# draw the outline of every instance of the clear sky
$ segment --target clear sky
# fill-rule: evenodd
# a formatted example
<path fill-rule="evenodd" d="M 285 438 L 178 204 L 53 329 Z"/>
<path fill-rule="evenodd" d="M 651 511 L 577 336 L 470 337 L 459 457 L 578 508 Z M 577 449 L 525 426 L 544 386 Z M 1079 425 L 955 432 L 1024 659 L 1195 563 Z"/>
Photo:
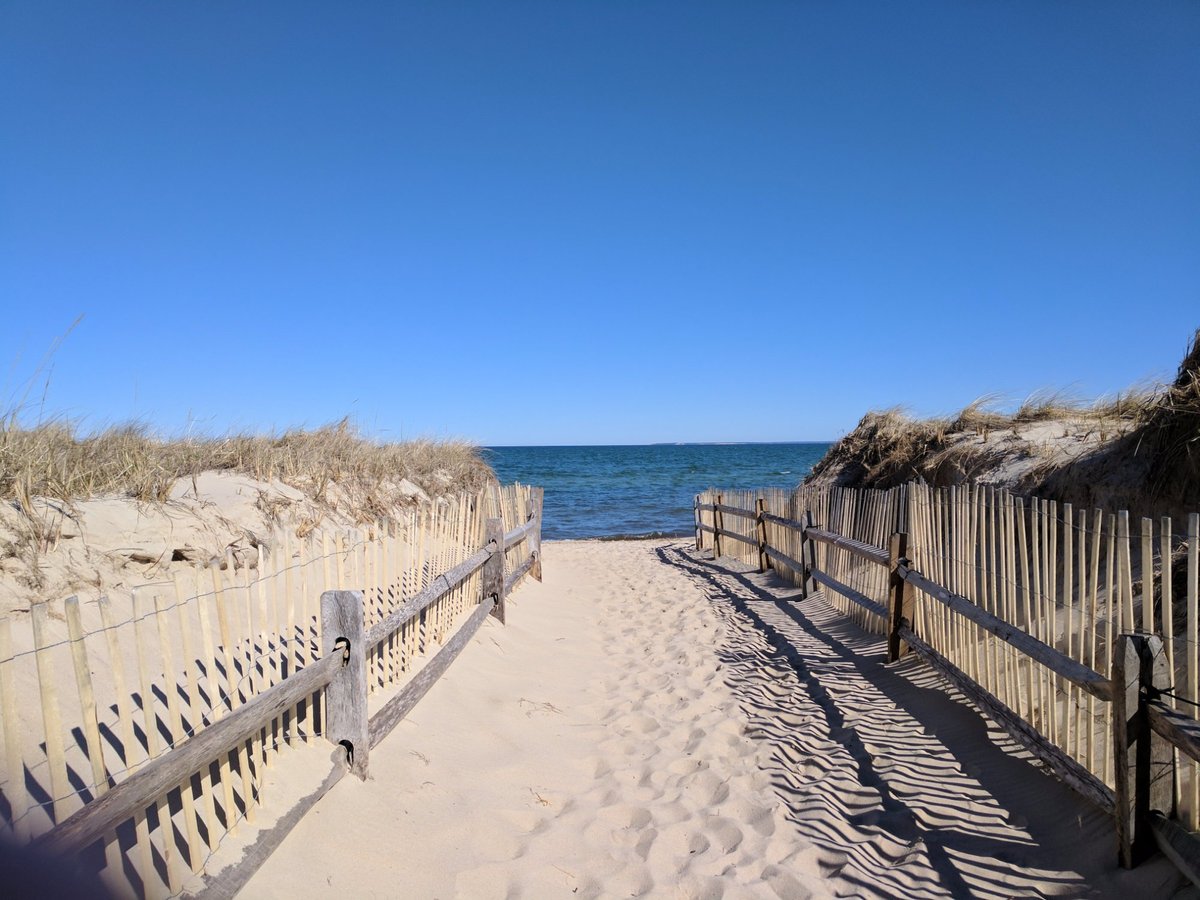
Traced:
<path fill-rule="evenodd" d="M 1171 374 L 1200 318 L 1200 2 L 778 2 L 66 3 L 6 0 L 0 9 L 0 402 L 80 418 L 89 428 L 136 418 L 168 433 L 318 425 L 350 414 L 369 435 L 463 437 L 487 444 L 832 439 L 851 428 L 866 409 L 901 404 L 920 414 L 949 412 L 991 391 L 1018 401 L 1037 388 L 1067 388 L 1086 398 Z M 80 314 L 83 319 L 40 371 L 42 355 Z"/>

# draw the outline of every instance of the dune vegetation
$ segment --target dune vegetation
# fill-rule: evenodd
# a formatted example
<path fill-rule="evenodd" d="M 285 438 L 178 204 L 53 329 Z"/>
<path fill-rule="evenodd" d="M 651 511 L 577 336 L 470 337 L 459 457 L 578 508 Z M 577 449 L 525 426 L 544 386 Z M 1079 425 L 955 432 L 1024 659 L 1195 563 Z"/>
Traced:
<path fill-rule="evenodd" d="M 817 463 L 807 482 L 885 489 L 917 478 L 936 486 L 978 482 L 997 484 L 1025 493 L 1087 505 L 1126 509 L 1136 514 L 1179 514 L 1200 509 L 1200 330 L 1192 338 L 1173 383 L 1137 388 L 1088 404 L 1060 392 L 1035 394 L 1010 413 L 995 410 L 996 398 L 985 396 L 950 417 L 915 419 L 898 409 L 870 412 Z"/>
<path fill-rule="evenodd" d="M 264 482 L 279 480 L 319 501 L 335 502 L 329 490 L 335 486 L 352 501 L 346 511 L 367 522 L 408 499 L 412 492 L 399 484 L 405 479 L 432 495 L 479 489 L 493 474 L 476 447 L 464 442 L 422 440 L 388 443 L 375 442 L 358 434 L 347 420 L 311 430 L 294 429 L 275 435 L 234 434 L 221 437 L 158 438 L 139 425 L 118 426 L 82 437 L 70 422 L 60 421 L 24 428 L 11 416 L 0 425 L 0 497 L 24 505 L 35 496 L 68 502 L 99 497 L 122 497 L 145 502 L 166 502 L 177 480 L 210 471 L 244 474 Z"/>

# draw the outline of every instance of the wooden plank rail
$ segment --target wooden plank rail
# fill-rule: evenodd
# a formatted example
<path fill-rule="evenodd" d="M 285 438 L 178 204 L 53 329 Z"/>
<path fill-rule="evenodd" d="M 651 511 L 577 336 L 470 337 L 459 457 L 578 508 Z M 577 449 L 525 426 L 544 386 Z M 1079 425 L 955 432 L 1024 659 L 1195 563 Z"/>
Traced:
<path fill-rule="evenodd" d="M 531 554 L 525 561 L 506 577 L 504 587 L 504 592 L 507 596 L 519 580 L 533 568 L 536 562 L 536 557 Z"/>
<path fill-rule="evenodd" d="M 758 519 L 758 512 L 755 510 L 748 510 L 738 507 L 731 506 L 723 504 L 714 504 L 713 508 L 717 511 L 739 518 L 754 519 Z"/>
<path fill-rule="evenodd" d="M 1113 792 L 1090 772 L 1046 738 L 1003 703 L 955 666 L 914 633 L 910 627 L 903 625 L 897 629 L 901 639 L 928 664 L 952 683 L 998 724 L 1015 740 L 1044 762 L 1060 779 L 1107 812 L 1111 812 L 1116 804 Z"/>
<path fill-rule="evenodd" d="M 749 537 L 722 529 L 720 534 L 724 537 L 733 539 L 737 541 L 751 545 L 757 548 L 758 547 L 758 543 L 757 539 Z"/>
<path fill-rule="evenodd" d="M 765 512 L 763 512 L 761 517 L 763 521 L 775 524 L 796 531 L 803 532 L 806 527 L 804 523 L 799 521 Z"/>
<path fill-rule="evenodd" d="M 174 577 L 175 603 L 149 586 L 133 586 L 130 619 L 119 622 L 103 596 L 98 603 L 102 629 L 87 633 L 77 598 L 64 602 L 67 641 L 48 640 L 48 603 L 33 603 L 29 625 L 37 685 L 31 693 L 46 759 L 36 782 L 54 802 L 50 828 L 30 843 L 31 850 L 75 866 L 73 859 L 104 844 L 101 878 L 119 894 L 177 895 L 190 874 L 206 878 L 205 896 L 230 896 L 273 850 L 313 802 L 349 772 L 368 777 L 368 752 L 405 716 L 459 655 L 487 617 L 503 611 L 504 598 L 527 574 L 541 579 L 542 493 L 519 485 L 447 503 L 430 503 L 359 531 L 324 533 L 295 546 L 292 532 L 281 528 L 259 554 L 257 569 L 229 553 L 191 578 Z M 253 826 L 280 749 L 316 737 L 336 744 L 333 770 L 320 787 L 258 837 L 228 878 L 204 876 L 207 862 L 243 820 Z M 10 620 L 0 617 L 0 749 L 13 772 L 31 771 L 13 723 L 32 718 L 17 709 Z M 89 645 L 106 639 L 113 684 L 112 697 L 96 696 Z M 8 823 L 29 813 L 25 778 L 6 788 Z M 59 656 L 49 651 L 69 644 L 73 703 L 61 703 Z M 91 772 L 69 772 L 63 750 L 67 733 L 82 747 Z M 396 683 L 402 685 L 372 718 L 367 714 L 370 693 Z M 108 726 L 120 732 L 115 757 L 106 759 L 100 736 Z M 134 658 L 138 692 L 130 695 L 121 666 Z M 425 667 L 403 683 L 412 660 L 431 653 Z M 36 829 L 13 823 L 12 833 L 28 842 Z M 140 727 L 149 760 L 140 751 L 133 729 Z M 519 564 L 507 572 L 506 550 L 524 546 L 509 557 Z M 120 626 L 134 655 L 117 639 Z M 81 864 L 93 870 L 99 852 Z"/>
<path fill-rule="evenodd" d="M 436 602 L 465 581 L 485 564 L 492 555 L 493 549 L 484 548 L 447 572 L 437 577 L 432 583 L 371 628 L 366 633 L 367 648 L 371 650 L 427 607 Z"/>
<path fill-rule="evenodd" d="M 797 561 L 791 557 L 772 547 L 768 544 L 764 549 L 765 553 L 773 562 L 781 564 L 791 569 L 799 574 L 804 574 L 806 570 L 802 563 Z"/>
<path fill-rule="evenodd" d="M 818 570 L 814 569 L 809 572 L 813 580 L 844 596 L 870 612 L 885 619 L 889 618 L 889 612 L 885 607 L 867 597 L 860 592 L 838 581 Z"/>
<path fill-rule="evenodd" d="M 337 653 L 307 666 L 206 728 L 174 750 L 151 761 L 136 773 L 66 819 L 57 827 L 34 842 L 36 848 L 55 855 L 65 855 L 77 853 L 102 836 L 181 784 L 220 756 L 239 746 L 268 722 L 325 687 L 342 664 L 342 653 Z"/>
<path fill-rule="evenodd" d="M 905 565 L 899 565 L 896 570 L 900 577 L 929 596 L 998 637 L 1027 656 L 1101 700 L 1112 700 L 1113 690 L 1110 680 L 1099 673 L 1072 659 L 1054 648 L 977 606 L 969 600 L 946 589 Z"/>
<path fill-rule="evenodd" d="M 538 525 L 536 520 L 531 519 L 524 524 L 515 528 L 504 535 L 503 546 L 506 550 L 530 537 L 534 532 Z"/>
<path fill-rule="evenodd" d="M 1200 839 L 1177 823 L 1167 817 L 1160 811 L 1154 810 L 1149 813 L 1148 819 L 1153 837 L 1158 848 L 1195 886 L 1200 887 Z"/>
<path fill-rule="evenodd" d="M 1194 760 L 1200 760 L 1200 721 L 1172 709 L 1159 699 L 1153 699 L 1148 702 L 1147 708 L 1150 725 L 1152 729 Z"/>
<path fill-rule="evenodd" d="M 459 654 L 492 611 L 495 601 L 490 597 L 485 597 L 482 602 L 455 634 L 398 694 L 392 698 L 369 720 L 369 747 L 374 748 L 410 712 Z"/>
<path fill-rule="evenodd" d="M 1193 659 L 1200 621 L 1200 515 L 1188 517 L 1187 637 L 1175 634 L 1181 610 L 1173 604 L 1171 575 L 1157 570 L 1175 541 L 1170 518 L 1141 520 L 1140 556 L 1133 557 L 1128 512 L 1076 514 L 1070 504 L 1020 497 L 989 486 L 970 486 L 942 491 L 915 482 L 883 493 L 848 489 L 728 493 L 744 504 L 754 495 L 756 511 L 724 503 L 718 491 L 695 497 L 697 547 L 704 531 L 715 535 L 714 546 L 728 538 L 756 547 L 760 572 L 770 563 L 808 578 L 889 622 L 888 659 L 895 663 L 910 649 L 1068 785 L 1113 816 L 1121 865 L 1131 868 L 1160 849 L 1197 887 L 1200 883 L 1200 720 L 1175 709 L 1181 703 L 1200 704 L 1200 665 Z M 824 572 L 817 568 L 816 541 L 887 569 L 885 584 L 872 577 L 861 590 L 848 586 L 862 574 L 840 554 L 831 556 Z M 799 560 L 770 545 L 770 524 L 800 537 Z M 756 540 L 724 529 L 723 516 L 756 521 Z M 838 599 L 836 608 L 863 619 Z M 917 589 L 936 603 L 914 600 Z M 1140 563 L 1141 592 L 1133 592 Z M 908 559 L 909 550 L 929 576 Z M 814 511 L 828 527 L 814 525 Z"/>
<path fill-rule="evenodd" d="M 889 566 L 889 559 L 887 551 L 863 542 L 848 538 L 838 534 L 813 527 L 809 527 L 804 530 L 804 535 L 806 539 L 822 542 L 848 551 L 860 557 L 884 567 Z"/>

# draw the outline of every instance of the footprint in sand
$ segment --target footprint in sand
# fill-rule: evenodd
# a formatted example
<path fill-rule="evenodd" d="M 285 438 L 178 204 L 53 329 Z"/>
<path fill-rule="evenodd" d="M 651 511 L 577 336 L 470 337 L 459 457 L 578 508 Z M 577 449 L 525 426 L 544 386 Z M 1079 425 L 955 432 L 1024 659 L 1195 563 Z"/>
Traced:
<path fill-rule="evenodd" d="M 644 807 L 622 804 L 616 804 L 599 809 L 596 818 L 612 828 L 627 829 L 639 829 L 649 825 L 652 820 L 651 812 Z"/>
<path fill-rule="evenodd" d="M 745 836 L 735 820 L 729 818 L 713 816 L 705 820 L 704 827 L 710 838 L 711 843 L 720 852 L 726 854 L 734 852 L 742 843 Z"/>
<path fill-rule="evenodd" d="M 731 819 L 751 828 L 759 834 L 768 837 L 774 834 L 776 825 L 773 810 L 767 807 L 759 805 L 742 797 L 738 797 L 723 806 L 722 812 L 727 813 Z"/>
<path fill-rule="evenodd" d="M 668 764 L 667 771 L 672 774 L 683 775 L 690 775 L 709 769 L 709 763 L 703 759 L 686 757 L 677 759 Z"/>

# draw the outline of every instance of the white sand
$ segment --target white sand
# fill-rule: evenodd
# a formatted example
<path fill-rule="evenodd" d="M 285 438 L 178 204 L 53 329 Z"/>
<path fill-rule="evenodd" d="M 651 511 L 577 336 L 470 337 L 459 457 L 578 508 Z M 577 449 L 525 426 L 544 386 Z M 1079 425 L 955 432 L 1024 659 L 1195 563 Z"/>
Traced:
<path fill-rule="evenodd" d="M 242 896 L 290 898 L 334 891 L 352 897 L 493 897 L 1118 896 L 1172 896 L 1182 880 L 1161 858 L 1131 873 L 1115 869 L 1112 829 L 1106 817 L 1024 759 L 970 708 L 915 662 L 885 669 L 880 640 L 844 622 L 818 599 L 792 603 L 795 594 L 772 579 L 697 559 L 681 542 L 546 543 L 544 584 L 527 583 L 514 595 L 507 628 L 490 621 L 415 711 L 371 754 L 371 781 L 342 780 L 302 821 L 246 888 Z"/>

